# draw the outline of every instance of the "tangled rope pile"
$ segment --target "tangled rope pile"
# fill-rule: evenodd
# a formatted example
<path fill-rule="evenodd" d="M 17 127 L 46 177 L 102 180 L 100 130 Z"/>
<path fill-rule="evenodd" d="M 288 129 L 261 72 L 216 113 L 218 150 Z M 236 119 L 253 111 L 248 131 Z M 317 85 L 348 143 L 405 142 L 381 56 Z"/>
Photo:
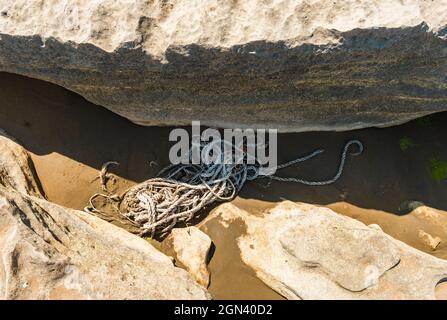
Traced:
<path fill-rule="evenodd" d="M 150 179 L 127 190 L 122 196 L 95 194 L 90 200 L 90 206 L 84 209 L 91 213 L 97 210 L 92 201 L 96 197 L 103 196 L 116 202 L 118 211 L 126 218 L 138 225 L 142 230 L 141 235 L 163 235 L 179 223 L 185 223 L 192 220 L 198 211 L 217 201 L 229 201 L 237 195 L 246 182 L 260 178 L 269 178 L 274 180 L 299 183 L 314 186 L 326 185 L 335 182 L 342 175 L 349 147 L 356 144 L 359 151 L 351 155 L 357 155 L 363 152 L 363 144 L 357 140 L 351 140 L 344 146 L 337 172 L 331 179 L 320 181 L 311 181 L 290 177 L 281 177 L 274 175 L 265 175 L 262 170 L 263 167 L 256 158 L 253 164 L 247 164 L 248 154 L 243 150 L 233 146 L 242 153 L 244 161 L 237 163 L 225 161 L 226 152 L 234 152 L 234 148 L 224 152 L 225 140 L 217 140 L 210 143 L 200 145 L 200 151 L 210 156 L 215 143 L 219 143 L 221 151 L 216 160 L 209 163 L 203 162 L 199 164 L 178 164 L 168 166 L 159 173 L 157 178 Z M 308 155 L 277 166 L 278 170 L 310 159 L 325 151 L 317 150 Z M 104 180 L 107 165 L 113 162 L 107 162 L 101 171 L 101 181 Z M 189 153 L 190 160 L 193 155 Z"/>

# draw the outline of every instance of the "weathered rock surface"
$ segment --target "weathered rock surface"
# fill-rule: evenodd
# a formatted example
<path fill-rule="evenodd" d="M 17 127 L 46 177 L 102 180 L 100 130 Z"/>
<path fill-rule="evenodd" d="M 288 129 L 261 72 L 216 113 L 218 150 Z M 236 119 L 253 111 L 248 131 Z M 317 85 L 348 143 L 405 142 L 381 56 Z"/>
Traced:
<path fill-rule="evenodd" d="M 430 234 L 426 232 L 423 230 L 419 230 L 418 235 L 418 236 L 431 250 L 435 250 L 441 242 L 441 239 L 438 237 L 434 237 Z"/>
<path fill-rule="evenodd" d="M 87 213 L 64 208 L 38 197 L 37 183 L 30 167 L 30 162 L 26 151 L 3 135 L 0 138 L 0 232 L 0 299 L 206 299 L 210 297 L 206 290 L 196 283 L 187 272 L 174 266 L 171 260 L 144 240 Z"/>
<path fill-rule="evenodd" d="M 210 275 L 207 268 L 208 258 L 212 244 L 212 242 L 208 235 L 205 234 L 196 227 L 192 226 L 192 227 L 172 229 L 168 241 L 172 242 L 172 247 L 176 255 L 177 260 L 186 267 L 187 271 L 191 273 L 198 283 L 207 288 L 210 280 Z"/>
<path fill-rule="evenodd" d="M 80 94 L 89 100 L 141 124 L 186 124 L 198 119 L 209 125 L 228 126 L 273 127 L 284 131 L 337 130 L 397 124 L 416 117 L 446 109 L 447 101 L 446 75 L 447 71 L 447 3 L 443 0 L 427 1 L 423 0 L 299 1 L 202 1 L 198 0 L 142 1 L 84 1 L 0 0 L 0 70 L 24 75 L 56 83 Z"/>
<path fill-rule="evenodd" d="M 242 221 L 246 224 L 246 234 L 238 239 L 242 260 L 254 270 L 259 278 L 276 291 L 290 299 L 435 299 L 435 286 L 447 276 L 447 262 L 419 251 L 387 235 L 377 226 L 367 226 L 356 220 L 338 214 L 327 208 L 289 202 L 283 202 L 268 211 L 265 215 L 255 216 L 231 204 L 224 204 L 217 208 L 214 215 L 225 224 Z"/>
<path fill-rule="evenodd" d="M 39 197 L 43 197 L 43 193 L 32 162 L 26 150 L 12 138 L 7 135 L 7 133 L 0 129 L 0 186 L 11 188 L 23 193 Z"/>

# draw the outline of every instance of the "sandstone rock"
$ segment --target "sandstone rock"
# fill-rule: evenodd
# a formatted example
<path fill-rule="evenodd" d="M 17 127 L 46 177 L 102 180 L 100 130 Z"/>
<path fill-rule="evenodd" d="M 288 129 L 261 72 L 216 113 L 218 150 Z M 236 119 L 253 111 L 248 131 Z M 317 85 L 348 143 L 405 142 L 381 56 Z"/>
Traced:
<path fill-rule="evenodd" d="M 416 218 L 422 222 L 428 222 L 433 224 L 437 224 L 443 231 L 447 233 L 447 216 L 445 211 L 440 210 L 432 208 L 425 206 L 420 206 L 410 213 L 416 217 Z"/>
<path fill-rule="evenodd" d="M 262 216 L 253 215 L 231 204 L 224 204 L 217 208 L 212 217 L 224 220 L 227 224 L 233 221 L 244 221 L 247 233 L 238 239 L 242 260 L 254 270 L 259 278 L 276 291 L 289 299 L 435 299 L 435 285 L 447 276 L 447 262 L 419 251 L 389 236 L 376 227 L 369 227 L 358 221 L 338 214 L 327 208 L 289 202 L 282 202 Z"/>
<path fill-rule="evenodd" d="M 0 138 L 0 243 L 0 299 L 206 299 L 211 298 L 206 290 L 197 284 L 187 272 L 174 266 L 171 260 L 144 240 L 87 213 L 64 208 L 41 198 L 37 188 L 38 182 L 31 169 L 32 165 L 25 150 L 3 135 Z"/>
<path fill-rule="evenodd" d="M 444 281 L 438 284 L 435 290 L 435 294 L 437 299 L 440 300 L 447 300 L 447 279 L 444 280 Z"/>
<path fill-rule="evenodd" d="M 82 1 L 0 0 L 0 70 L 25 75 L 59 84 L 139 124 L 187 124 L 199 118 L 206 125 L 249 127 L 273 127 L 283 131 L 336 130 L 397 124 L 423 115 L 446 109 L 447 96 L 445 86 L 447 38 L 447 5 L 443 0 L 429 1 L 418 0 L 398 1 L 381 0 L 289 1 L 275 2 L 258 0 L 240 1 L 197 0 L 143 1 Z"/>
<path fill-rule="evenodd" d="M 0 186 L 12 188 L 20 192 L 43 198 L 43 192 L 39 183 L 32 161 L 24 148 L 10 137 L 4 131 L 0 129 Z"/>
<path fill-rule="evenodd" d="M 431 248 L 431 250 L 435 250 L 441 242 L 441 239 L 438 237 L 434 237 L 430 234 L 426 232 L 423 230 L 419 230 L 418 235 L 418 236 L 425 244 Z"/>
<path fill-rule="evenodd" d="M 79 211 L 67 209 L 43 200 L 0 187 L 0 253 L 1 257 L 0 280 L 0 297 L 4 299 L 208 299 L 208 293 L 192 279 L 187 272 L 179 268 L 174 267 L 171 260 L 142 239 L 89 214 Z"/>
<path fill-rule="evenodd" d="M 172 242 L 172 246 L 177 258 L 193 276 L 197 282 L 206 288 L 209 284 L 210 276 L 207 268 L 208 258 L 212 244 L 211 240 L 208 236 L 197 228 L 193 226 L 192 227 L 182 228 L 177 228 L 172 230 L 168 240 Z"/>
<path fill-rule="evenodd" d="M 412 247 L 435 256 L 442 259 L 447 259 L 446 241 L 447 237 L 447 212 L 429 207 L 425 206 L 419 206 L 412 211 L 405 214 L 396 214 L 379 210 L 362 208 L 345 202 L 333 203 L 328 205 L 329 208 L 338 213 L 358 220 L 371 227 L 374 224 L 378 224 L 383 231 L 393 237 L 407 244 Z M 440 242 L 434 251 L 418 237 L 420 230 L 439 238 Z"/>

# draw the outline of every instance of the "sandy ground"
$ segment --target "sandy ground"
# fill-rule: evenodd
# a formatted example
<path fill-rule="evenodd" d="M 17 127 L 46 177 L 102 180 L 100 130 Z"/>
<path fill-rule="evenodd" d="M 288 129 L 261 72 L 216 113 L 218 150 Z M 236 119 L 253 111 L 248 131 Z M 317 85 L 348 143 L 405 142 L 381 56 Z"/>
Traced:
<path fill-rule="evenodd" d="M 285 199 L 328 206 L 338 212 L 360 220 L 368 224 L 377 223 L 389 234 L 419 249 L 442 258 L 447 259 L 447 232 L 442 226 L 421 226 L 421 222 L 411 214 L 409 208 L 418 202 L 437 209 L 447 210 L 447 181 L 433 179 L 431 167 L 433 161 L 447 161 L 447 150 L 444 145 L 447 138 L 447 112 L 414 121 L 401 126 L 382 129 L 369 129 L 347 132 L 315 132 L 279 135 L 279 162 L 285 162 L 319 148 L 327 149 L 322 155 L 308 162 L 279 171 L 279 175 L 301 177 L 311 179 L 322 179 L 332 176 L 337 168 L 341 150 L 346 141 L 353 138 L 360 139 L 365 147 L 364 153 L 357 157 L 349 157 L 343 176 L 331 186 L 311 187 L 292 183 L 270 182 L 265 179 L 249 182 L 235 201 L 240 205 L 254 212 L 263 210 L 275 202 Z M 0 72 L 0 127 L 19 140 L 30 152 L 48 200 L 73 208 L 82 209 L 92 194 L 101 190 L 97 176 L 102 164 L 107 161 L 118 161 L 121 165 L 110 169 L 115 175 L 109 187 L 118 191 L 152 177 L 169 162 L 168 155 L 170 144 L 168 138 L 171 128 L 147 127 L 137 126 L 101 107 L 93 105 L 74 93 L 52 84 Z M 210 292 L 216 298 L 282 298 L 255 277 L 251 270 L 241 263 L 235 238 L 244 231 L 242 226 L 223 235 L 217 224 L 205 224 L 200 227 L 208 233 L 217 246 L 210 263 L 211 279 Z M 439 246 L 434 250 L 426 246 L 417 235 L 422 227 L 425 231 L 442 239 Z"/>

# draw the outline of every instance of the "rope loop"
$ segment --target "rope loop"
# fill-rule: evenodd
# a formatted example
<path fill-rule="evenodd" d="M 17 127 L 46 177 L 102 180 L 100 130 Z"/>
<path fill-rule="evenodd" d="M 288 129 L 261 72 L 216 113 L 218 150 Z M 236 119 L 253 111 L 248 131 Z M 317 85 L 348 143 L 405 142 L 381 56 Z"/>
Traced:
<path fill-rule="evenodd" d="M 256 158 L 254 164 L 247 164 L 248 155 L 246 151 L 238 147 L 237 150 L 242 152 L 244 162 L 234 164 L 223 160 L 232 155 L 225 153 L 234 152 L 232 148 L 224 148 L 226 142 L 221 141 L 200 144 L 200 151 L 205 151 L 207 155 L 211 156 L 210 150 L 219 142 L 220 148 L 219 158 L 215 162 L 196 164 L 171 164 L 160 171 L 159 176 L 136 185 L 129 189 L 120 197 L 116 195 L 94 194 L 90 200 L 90 206 L 86 207 L 85 211 L 94 214 L 100 211 L 94 207 L 93 200 L 98 197 L 105 197 L 117 204 L 118 211 L 127 219 L 134 222 L 140 227 L 142 235 L 162 235 L 180 223 L 187 223 L 197 216 L 198 211 L 217 201 L 230 201 L 239 193 L 245 183 L 260 178 L 267 178 L 278 181 L 299 183 L 312 186 L 319 186 L 331 184 L 338 180 L 342 174 L 349 149 L 353 145 L 357 146 L 357 151 L 348 153 L 355 157 L 363 152 L 363 144 L 358 140 L 350 140 L 345 144 L 336 174 L 330 179 L 319 181 L 313 181 L 292 177 L 281 177 L 274 175 L 261 174 L 260 170 L 265 169 Z M 320 154 L 325 151 L 321 149 L 314 151 L 307 155 L 277 166 L 276 169 L 282 169 L 303 162 Z M 107 167 L 116 162 L 107 162 L 99 174 L 105 190 L 105 184 Z M 188 155 L 192 160 L 192 152 Z"/>

